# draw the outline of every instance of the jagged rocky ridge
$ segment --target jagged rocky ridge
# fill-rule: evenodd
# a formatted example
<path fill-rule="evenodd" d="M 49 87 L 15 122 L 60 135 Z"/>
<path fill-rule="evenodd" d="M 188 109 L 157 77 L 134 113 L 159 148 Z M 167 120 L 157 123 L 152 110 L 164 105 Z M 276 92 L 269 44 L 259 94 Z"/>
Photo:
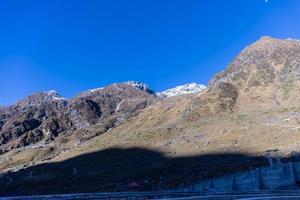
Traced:
<path fill-rule="evenodd" d="M 113 127 L 117 120 L 125 119 L 142 109 L 156 99 L 154 94 L 147 85 L 137 82 L 127 82 L 125 83 L 113 84 L 107 87 L 89 92 L 69 100 L 67 100 L 54 91 L 44 92 L 40 92 L 27 97 L 16 104 L 0 110 L 0 142 L 2 149 L 7 149 L 25 146 L 41 141 L 48 142 L 55 139 L 61 133 L 67 130 L 75 130 L 82 129 L 102 121 L 110 119 L 110 124 L 107 124 L 108 128 Z"/>
<path fill-rule="evenodd" d="M 71 99 L 65 99 L 57 92 L 53 90 L 46 92 L 39 92 L 29 96 L 21 100 L 12 106 L 0 108 L 0 147 L 5 151 L 9 149 L 27 146 L 39 142 L 48 143 L 56 139 L 60 133 L 67 131 L 73 131 L 83 129 L 98 123 L 102 123 L 104 127 L 104 132 L 125 120 L 129 117 L 134 115 L 152 103 L 157 101 L 164 97 L 200 92 L 206 87 L 202 85 L 189 84 L 175 88 L 159 94 L 150 89 L 149 85 L 139 82 L 130 81 L 122 83 L 116 83 L 105 87 L 88 90 Z"/>

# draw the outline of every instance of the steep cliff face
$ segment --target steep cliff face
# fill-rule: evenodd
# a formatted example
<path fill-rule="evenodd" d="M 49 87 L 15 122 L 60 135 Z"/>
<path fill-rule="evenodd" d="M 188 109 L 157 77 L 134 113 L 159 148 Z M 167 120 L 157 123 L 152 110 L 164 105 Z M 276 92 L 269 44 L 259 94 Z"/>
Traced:
<path fill-rule="evenodd" d="M 92 114 L 92 116 L 81 114 L 83 118 L 79 121 L 85 121 L 88 125 L 88 123 L 95 124 L 97 120 L 107 118 L 112 115 L 116 115 L 120 113 L 124 115 L 129 114 L 129 115 L 137 109 L 143 108 L 148 105 L 151 101 L 155 97 L 149 87 L 144 84 L 136 82 L 125 82 L 127 83 L 113 84 L 105 88 L 94 91 L 70 100 L 70 104 L 69 107 L 72 111 L 76 110 L 80 112 L 87 114 Z"/>
<path fill-rule="evenodd" d="M 14 148 L 32 144 L 41 140 L 47 135 L 51 137 L 55 136 L 59 132 L 71 126 L 66 122 L 61 120 L 61 111 L 64 110 L 67 105 L 67 101 L 63 98 L 55 91 L 50 91 L 48 92 L 40 92 L 27 97 L 14 105 L 8 107 L 3 111 L 2 118 L 3 125 L 1 129 L 0 136 L 0 140 L 1 148 L 4 149 Z M 62 126 L 58 127 L 59 122 Z M 57 126 L 54 128 L 55 124 Z"/>

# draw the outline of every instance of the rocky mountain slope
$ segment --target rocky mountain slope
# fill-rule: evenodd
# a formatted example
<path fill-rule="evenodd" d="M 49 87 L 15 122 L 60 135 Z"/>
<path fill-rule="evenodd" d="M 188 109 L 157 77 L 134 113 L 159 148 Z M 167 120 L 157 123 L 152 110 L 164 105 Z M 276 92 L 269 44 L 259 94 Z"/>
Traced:
<path fill-rule="evenodd" d="M 136 113 L 155 100 L 155 96 L 148 86 L 144 84 L 136 82 L 125 82 L 127 83 L 114 84 L 100 90 L 96 90 L 91 92 L 86 92 L 72 99 L 67 100 L 54 91 L 44 92 L 40 92 L 27 97 L 15 104 L 0 111 L 0 142 L 2 151 L 6 151 L 10 149 L 26 146 L 40 142 L 48 143 L 54 140 L 61 132 L 68 131 L 79 130 L 101 122 L 105 122 L 106 130 L 114 126 L 121 121 Z"/>
<path fill-rule="evenodd" d="M 157 189 L 177 187 L 199 180 L 215 177 L 228 173 L 252 168 L 267 164 L 266 151 L 276 150 L 283 159 L 296 159 L 300 148 L 300 94 L 300 42 L 292 39 L 276 39 L 268 37 L 263 37 L 256 42 L 247 47 L 229 64 L 228 68 L 214 77 L 207 88 L 201 92 L 167 98 L 158 97 L 143 87 L 135 87 L 131 83 L 116 85 L 121 91 L 112 85 L 107 88 L 90 91 L 71 100 L 52 103 L 44 108 L 54 116 L 57 110 L 65 110 L 62 117 L 67 119 L 59 126 L 63 131 L 53 134 L 55 139 L 41 146 L 31 146 L 13 149 L 0 156 L 0 171 L 5 172 L 10 171 L 0 181 L 8 183 L 1 190 L 13 192 L 19 191 L 37 193 L 43 193 L 48 190 L 42 183 L 46 181 L 53 182 L 64 179 L 59 188 L 52 187 L 52 192 L 105 191 L 126 190 L 129 183 L 134 180 L 140 184 L 142 189 Z M 11 128 L 16 126 L 18 131 L 16 135 L 23 135 L 27 127 L 38 127 L 29 131 L 32 134 L 46 123 L 42 118 L 24 123 L 24 119 L 32 119 L 24 116 L 43 116 L 39 110 L 26 109 L 23 115 L 8 114 L 6 110 L 0 112 L 3 133 L 12 133 Z M 94 189 L 90 190 L 85 186 L 87 182 L 92 183 Z M 12 116 L 17 119 L 17 126 L 12 123 Z M 6 139 L 3 146 L 7 146 L 11 141 Z M 34 181 L 28 178 L 30 174 L 35 177 Z M 72 115 L 72 110 L 76 110 L 76 114 Z M 13 114 L 14 108 L 9 108 Z M 24 187 L 27 183 L 31 187 Z"/>

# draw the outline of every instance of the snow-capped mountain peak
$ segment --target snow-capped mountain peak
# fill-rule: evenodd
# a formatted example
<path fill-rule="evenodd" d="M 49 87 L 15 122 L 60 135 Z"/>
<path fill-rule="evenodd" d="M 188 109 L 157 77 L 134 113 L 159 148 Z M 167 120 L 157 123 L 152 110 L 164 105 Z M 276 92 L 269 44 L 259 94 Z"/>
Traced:
<path fill-rule="evenodd" d="M 5 106 L 1 106 L 0 104 L 0 111 L 4 111 L 7 107 Z"/>
<path fill-rule="evenodd" d="M 45 97 L 45 101 L 57 101 L 66 100 L 65 98 L 60 95 L 57 91 L 53 90 L 48 90 L 50 91 L 44 92 L 47 96 Z"/>
<path fill-rule="evenodd" d="M 67 100 L 54 90 L 52 90 L 48 91 L 38 92 L 26 97 L 23 99 L 17 102 L 17 103 L 13 105 L 11 105 L 22 109 L 25 108 L 35 106 L 39 106 L 44 103 L 52 103 L 54 102 L 63 103 L 67 102 Z"/>
<path fill-rule="evenodd" d="M 78 95 L 80 97 L 88 96 L 94 93 L 103 89 L 105 88 L 103 87 L 98 87 L 100 88 L 89 89 L 83 92 Z"/>
<path fill-rule="evenodd" d="M 90 95 L 94 95 L 95 93 L 108 88 L 111 86 L 115 87 L 115 88 L 122 84 L 128 85 L 138 90 L 141 90 L 147 92 L 151 94 L 155 94 L 154 93 L 147 84 L 137 81 L 128 81 L 126 82 L 116 83 L 112 83 L 112 84 L 106 87 L 101 87 L 93 89 L 90 89 L 83 92 L 78 95 L 77 97 L 85 97 Z M 121 88 L 118 89 L 121 90 Z"/>
<path fill-rule="evenodd" d="M 129 81 L 124 83 L 127 84 L 137 89 L 145 91 L 151 94 L 154 93 L 148 85 L 144 83 L 137 81 Z"/>
<path fill-rule="evenodd" d="M 199 93 L 206 89 L 207 87 L 204 85 L 195 83 L 191 83 L 189 84 L 181 85 L 167 90 L 163 92 L 157 93 L 158 96 L 168 97 L 179 96 L 177 95 L 192 94 Z"/>

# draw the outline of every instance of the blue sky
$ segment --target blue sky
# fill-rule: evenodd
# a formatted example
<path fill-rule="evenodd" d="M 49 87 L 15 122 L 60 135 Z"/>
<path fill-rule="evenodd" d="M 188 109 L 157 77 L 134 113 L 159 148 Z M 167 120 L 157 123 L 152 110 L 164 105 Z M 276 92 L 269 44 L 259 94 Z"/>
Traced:
<path fill-rule="evenodd" d="M 155 90 L 160 91 L 181 84 L 192 82 L 202 83 L 206 84 L 213 75 L 224 69 L 233 58 L 247 45 L 255 41 L 264 35 L 280 38 L 293 38 L 300 39 L 300 0 L 230 0 L 80 0 L 2 0 L 0 4 L 0 70 L 1 74 L 0 101 L 1 106 L 11 104 L 33 92 L 54 89 L 67 97 L 71 97 L 81 91 L 91 88 L 104 86 L 114 82 L 120 82 L 130 80 L 137 80 L 147 83 Z"/>

